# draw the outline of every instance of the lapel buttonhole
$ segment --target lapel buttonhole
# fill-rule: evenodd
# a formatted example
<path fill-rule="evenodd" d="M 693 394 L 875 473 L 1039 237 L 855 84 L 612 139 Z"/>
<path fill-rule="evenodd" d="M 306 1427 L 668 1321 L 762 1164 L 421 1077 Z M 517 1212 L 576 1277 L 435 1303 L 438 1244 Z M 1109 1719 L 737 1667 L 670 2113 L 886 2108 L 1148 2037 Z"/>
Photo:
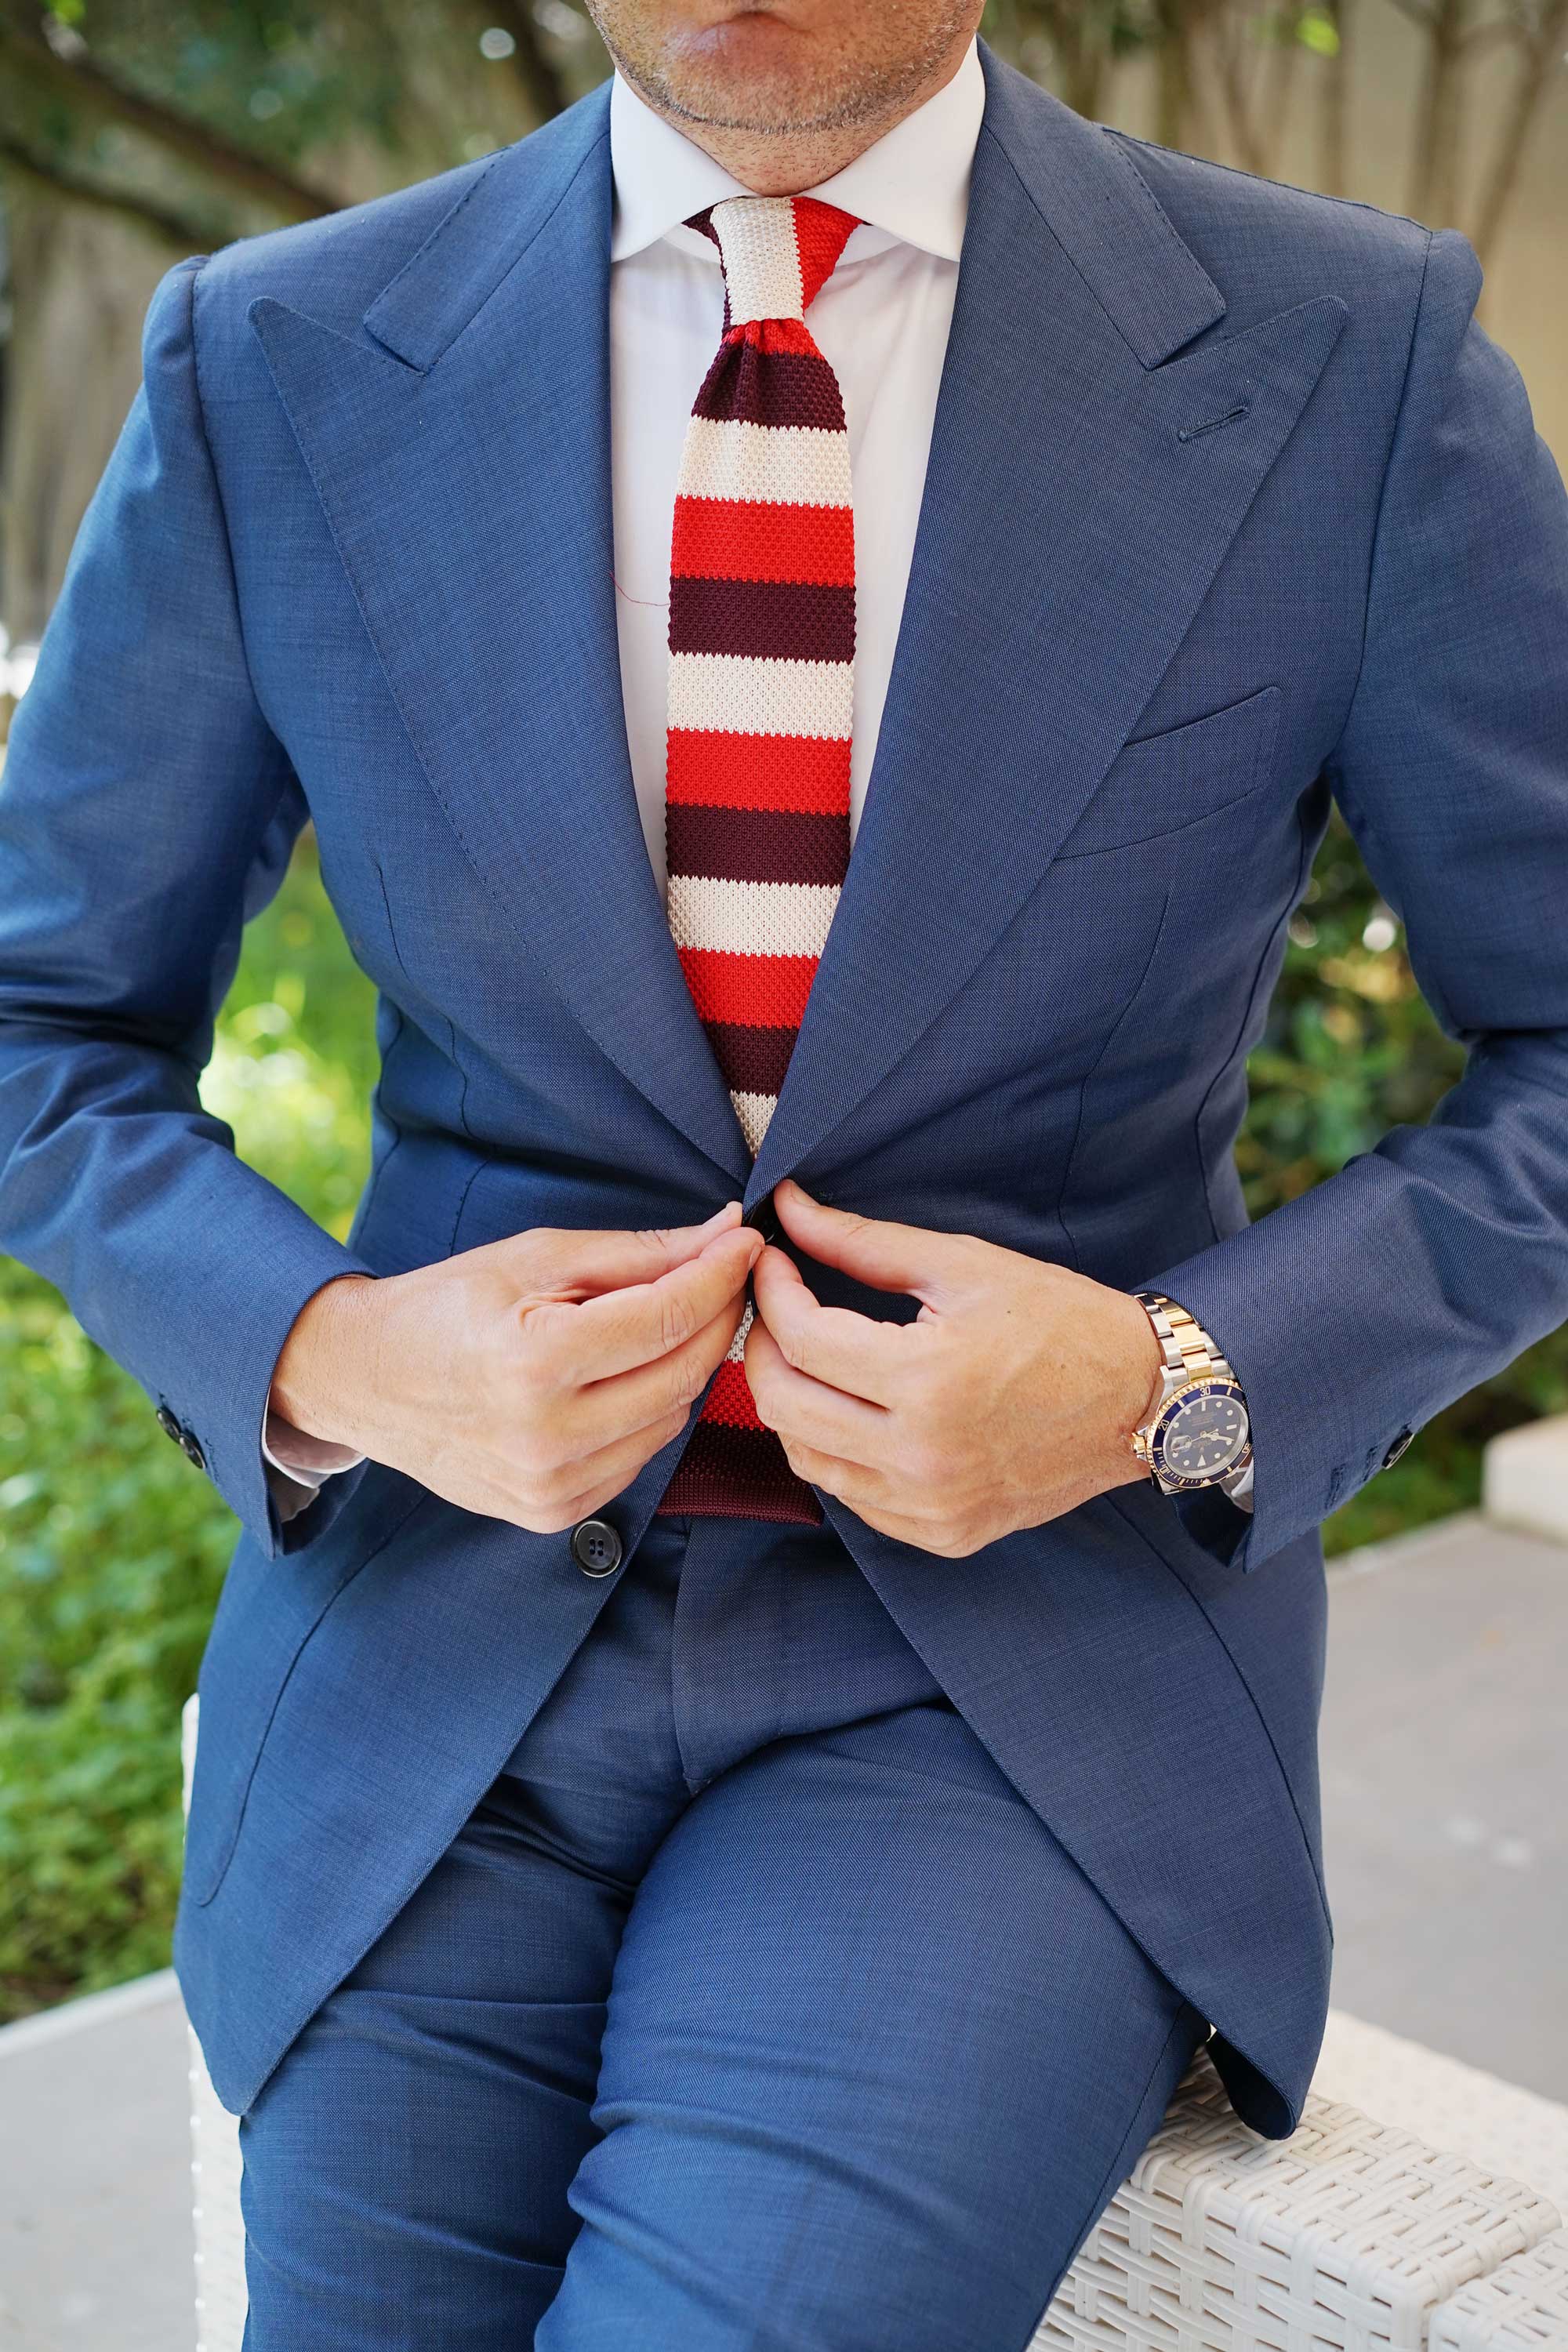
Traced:
<path fill-rule="evenodd" d="M 1231 423 L 1246 416 L 1249 411 L 1250 401 L 1242 400 L 1216 416 L 1198 424 L 1178 427 L 1176 436 L 1179 442 L 1187 443 L 1202 436 L 1220 429 Z"/>

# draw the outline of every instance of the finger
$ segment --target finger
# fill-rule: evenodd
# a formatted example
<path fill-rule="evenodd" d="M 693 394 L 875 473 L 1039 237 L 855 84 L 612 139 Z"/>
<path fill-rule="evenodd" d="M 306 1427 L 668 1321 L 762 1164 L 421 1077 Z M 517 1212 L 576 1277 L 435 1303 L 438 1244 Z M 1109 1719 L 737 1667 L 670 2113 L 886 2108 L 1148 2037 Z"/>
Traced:
<path fill-rule="evenodd" d="M 512 1505 L 524 1524 L 533 1524 L 539 1531 L 562 1531 L 600 1508 L 629 1486 L 647 1462 L 681 1433 L 686 1417 L 683 1412 L 597 1450 L 552 1483 L 546 1498 Z M 568 1486 L 571 1493 L 559 1494 L 558 1489 Z"/>
<path fill-rule="evenodd" d="M 760 1420 L 793 1443 L 799 1441 L 861 1464 L 875 1465 L 887 1450 L 891 1416 L 883 1406 L 845 1392 L 793 1368 L 760 1317 L 753 1318 L 745 1345 L 744 1369 Z"/>
<path fill-rule="evenodd" d="M 695 1258 L 716 1235 L 739 1228 L 741 1203 L 731 1200 L 704 1223 L 665 1228 L 621 1229 L 537 1228 L 514 1237 L 531 1287 L 586 1297 L 658 1278 L 665 1273 Z"/>
<path fill-rule="evenodd" d="M 884 1507 L 888 1498 L 886 1482 L 868 1467 L 806 1445 L 791 1442 L 785 1455 L 795 1475 L 841 1501 L 863 1517 L 868 1509 Z"/>
<path fill-rule="evenodd" d="M 784 1232 L 805 1254 L 872 1287 L 906 1292 L 937 1307 L 966 1293 L 973 1286 L 973 1238 L 863 1216 L 815 1201 L 793 1179 L 784 1179 L 774 1187 L 773 1198 Z"/>
<path fill-rule="evenodd" d="M 780 1248 L 765 1246 L 752 1275 L 756 1311 L 791 1365 L 848 1393 L 884 1405 L 891 1403 L 909 1360 L 910 1346 L 903 1327 L 879 1321 L 848 1309 L 826 1307 L 815 1297 L 793 1261 Z"/>
<path fill-rule="evenodd" d="M 560 1379 L 583 1383 L 651 1362 L 679 1349 L 742 1292 L 763 1242 L 754 1227 L 725 1229 L 695 1257 L 647 1282 L 631 1284 L 585 1300 L 536 1310 L 549 1349 L 548 1360 Z"/>
<path fill-rule="evenodd" d="M 739 1294 L 679 1349 L 653 1361 L 588 1383 L 578 1390 L 573 1402 L 574 1426 L 582 1442 L 568 1458 L 587 1454 L 593 1448 L 660 1421 L 672 1411 L 686 1414 L 726 1355 L 744 1313 L 744 1295 Z"/>

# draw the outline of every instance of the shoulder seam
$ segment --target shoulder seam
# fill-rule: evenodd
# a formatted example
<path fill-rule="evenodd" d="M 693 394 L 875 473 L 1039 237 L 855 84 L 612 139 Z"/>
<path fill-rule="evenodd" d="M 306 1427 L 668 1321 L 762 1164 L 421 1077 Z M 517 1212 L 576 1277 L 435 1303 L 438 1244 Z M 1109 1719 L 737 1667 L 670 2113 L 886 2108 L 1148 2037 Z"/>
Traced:
<path fill-rule="evenodd" d="M 1434 233 L 1415 217 L 1361 199 L 1335 195 L 1292 182 L 1257 173 L 1141 137 L 1112 125 L 1100 126 L 1122 147 L 1137 147 L 1200 170 L 1241 179 L 1255 185 L 1300 196 L 1331 209 L 1366 213 L 1378 219 L 1401 223 L 1430 236 Z"/>

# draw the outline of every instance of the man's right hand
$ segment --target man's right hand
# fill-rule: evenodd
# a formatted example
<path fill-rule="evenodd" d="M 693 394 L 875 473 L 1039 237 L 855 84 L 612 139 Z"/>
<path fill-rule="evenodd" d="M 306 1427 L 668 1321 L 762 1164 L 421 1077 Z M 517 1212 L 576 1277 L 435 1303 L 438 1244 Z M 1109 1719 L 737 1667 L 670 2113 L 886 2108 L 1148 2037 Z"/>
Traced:
<path fill-rule="evenodd" d="M 762 1234 L 742 1225 L 734 1200 L 703 1226 L 632 1231 L 538 1228 L 396 1276 L 342 1276 L 319 1288 L 295 1319 L 275 1367 L 270 1402 L 295 1428 L 371 1455 L 461 1507 L 540 1533 L 565 1530 L 619 1494 L 678 1433 L 738 1329 Z"/>

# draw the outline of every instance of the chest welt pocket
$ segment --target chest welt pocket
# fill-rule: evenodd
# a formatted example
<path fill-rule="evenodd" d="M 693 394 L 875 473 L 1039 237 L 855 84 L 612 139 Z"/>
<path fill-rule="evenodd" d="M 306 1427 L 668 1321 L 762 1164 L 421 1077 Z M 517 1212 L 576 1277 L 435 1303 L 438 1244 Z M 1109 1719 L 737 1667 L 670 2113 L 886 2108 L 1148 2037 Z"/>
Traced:
<path fill-rule="evenodd" d="M 1180 830 L 1246 797 L 1268 779 L 1281 700 L 1280 689 L 1272 684 L 1235 703 L 1181 726 L 1126 742 L 1058 852 L 1058 859 L 1089 856 L 1144 842 Z"/>

